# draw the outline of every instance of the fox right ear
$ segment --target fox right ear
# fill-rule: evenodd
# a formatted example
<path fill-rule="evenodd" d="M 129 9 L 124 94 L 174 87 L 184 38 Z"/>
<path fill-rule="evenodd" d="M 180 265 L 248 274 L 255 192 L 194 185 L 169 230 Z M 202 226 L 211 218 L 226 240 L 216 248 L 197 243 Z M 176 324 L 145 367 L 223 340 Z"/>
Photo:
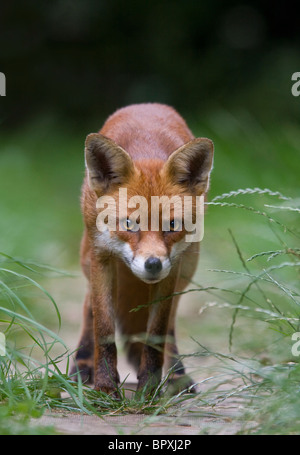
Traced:
<path fill-rule="evenodd" d="M 94 133 L 87 136 L 85 144 L 85 160 L 88 173 L 89 187 L 99 195 L 107 192 L 110 187 L 118 186 L 124 183 L 134 171 L 134 166 L 132 161 L 127 152 L 113 141 L 98 133 Z"/>
<path fill-rule="evenodd" d="M 208 190 L 210 173 L 213 165 L 213 144 L 211 140 L 206 138 L 195 138 L 172 153 L 164 165 L 163 170 L 172 182 L 178 184 L 196 194 L 200 194 L 204 193 Z"/>

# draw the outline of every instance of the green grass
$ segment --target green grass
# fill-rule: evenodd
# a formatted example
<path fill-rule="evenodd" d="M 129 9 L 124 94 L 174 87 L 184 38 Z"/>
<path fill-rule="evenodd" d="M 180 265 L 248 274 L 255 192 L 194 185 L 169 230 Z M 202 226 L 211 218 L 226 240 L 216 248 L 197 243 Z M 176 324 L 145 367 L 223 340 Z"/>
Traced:
<path fill-rule="evenodd" d="M 215 144 L 215 162 L 205 220 L 205 233 L 198 270 L 189 288 L 183 295 L 185 308 L 179 315 L 179 339 L 184 360 L 192 376 L 199 379 L 200 394 L 169 396 L 160 392 L 165 390 L 165 377 L 153 397 L 126 398 L 122 386 L 119 401 L 72 381 L 64 372 L 72 354 L 65 341 L 66 327 L 78 332 L 79 324 L 68 320 L 63 314 L 64 299 L 59 296 L 61 285 L 67 295 L 79 271 L 78 251 L 82 228 L 79 200 L 83 171 L 83 145 L 85 132 L 59 127 L 49 118 L 11 134 L 1 132 L 0 165 L 1 198 L 0 203 L 0 282 L 0 331 L 6 334 L 8 356 L 0 358 L 0 434 L 54 434 L 54 428 L 39 426 L 39 416 L 53 408 L 68 412 L 92 413 L 98 415 L 141 413 L 145 415 L 142 426 L 168 418 L 175 422 L 188 415 L 203 417 L 219 417 L 221 406 L 233 404 L 240 411 L 230 419 L 239 422 L 238 432 L 254 434 L 298 434 L 300 421 L 299 385 L 299 358 L 292 354 L 292 334 L 299 331 L 300 294 L 299 283 L 300 250 L 299 205 L 298 193 L 300 169 L 299 151 L 300 133 L 293 124 L 259 125 L 249 113 L 240 112 L 235 115 L 219 109 L 191 127 L 196 134 L 211 137 Z M 203 432 L 213 432 L 212 427 Z"/>
<path fill-rule="evenodd" d="M 32 312 L 23 293 L 29 282 L 31 289 L 30 297 L 31 302 L 46 297 L 56 316 L 59 330 L 61 323 L 61 317 L 56 303 L 48 291 L 35 280 L 31 275 L 41 277 L 41 271 L 60 274 L 64 272 L 28 261 L 26 262 L 8 255 L 0 253 L 1 258 L 0 265 L 1 286 L 0 301 L 0 330 L 6 337 L 6 354 L 0 357 L 0 434 L 52 434 L 56 432 L 54 428 L 35 425 L 31 419 L 38 419 L 47 410 L 54 409 L 66 412 L 79 412 L 101 416 L 119 413 L 138 413 L 154 415 L 164 413 L 176 402 L 178 404 L 186 399 L 179 394 L 175 397 L 169 396 L 162 397 L 160 393 L 165 386 L 167 377 L 163 379 L 161 383 L 150 397 L 140 393 L 132 398 L 125 397 L 124 383 L 119 386 L 119 393 L 120 399 L 116 399 L 82 384 L 79 376 L 77 381 L 67 375 L 60 367 L 62 361 L 67 359 L 67 372 L 71 354 L 61 337 L 55 332 L 39 322 Z M 62 354 L 55 355 L 57 344 L 62 350 Z M 18 273 L 15 268 L 23 270 Z"/>

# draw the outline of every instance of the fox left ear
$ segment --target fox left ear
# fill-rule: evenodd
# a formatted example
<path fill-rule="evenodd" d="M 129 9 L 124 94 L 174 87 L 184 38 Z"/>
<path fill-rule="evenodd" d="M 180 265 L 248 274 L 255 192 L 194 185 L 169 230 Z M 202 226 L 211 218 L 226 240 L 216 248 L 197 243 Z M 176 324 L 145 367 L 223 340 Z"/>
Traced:
<path fill-rule="evenodd" d="M 90 188 L 100 195 L 112 188 L 124 184 L 134 171 L 134 165 L 128 153 L 113 141 L 110 139 L 98 133 L 92 133 L 87 136 L 85 144 L 85 159 L 88 172 L 88 179 Z"/>
<path fill-rule="evenodd" d="M 204 138 L 197 138 L 182 146 L 172 153 L 163 167 L 163 172 L 167 174 L 171 181 L 184 187 L 193 193 L 199 194 L 204 193 L 208 190 L 209 182 L 209 178 L 213 163 L 213 143 L 210 139 Z"/>

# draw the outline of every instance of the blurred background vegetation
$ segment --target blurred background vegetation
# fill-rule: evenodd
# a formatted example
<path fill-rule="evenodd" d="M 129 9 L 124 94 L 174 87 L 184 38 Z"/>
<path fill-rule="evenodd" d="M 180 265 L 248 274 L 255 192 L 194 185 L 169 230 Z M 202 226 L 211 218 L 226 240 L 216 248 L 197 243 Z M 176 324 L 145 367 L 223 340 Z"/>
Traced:
<path fill-rule="evenodd" d="M 7 254 L 44 263 L 57 268 L 79 271 L 79 244 L 82 232 L 82 222 L 80 210 L 80 189 L 84 173 L 83 146 L 86 134 L 99 130 L 107 116 L 118 108 L 131 103 L 160 102 L 172 105 L 184 116 L 195 135 L 211 137 L 215 144 L 215 161 L 209 199 L 221 193 L 248 187 L 266 187 L 293 197 L 298 197 L 300 166 L 299 98 L 292 96 L 292 74 L 300 69 L 300 37 L 295 10 L 286 3 L 271 4 L 265 1 L 238 2 L 234 1 L 203 0 L 135 2 L 82 0 L 25 1 L 19 0 L 1 4 L 0 25 L 0 71 L 6 75 L 6 97 L 0 97 L 0 251 Z M 235 268 L 240 261 L 228 230 L 232 230 L 248 257 L 262 250 L 273 250 L 278 239 L 268 228 L 260 228 L 258 220 L 245 211 L 210 206 L 207 211 L 205 231 L 198 277 L 202 284 L 221 284 L 220 276 L 206 271 L 211 268 Z M 75 283 L 64 278 L 63 284 L 56 281 L 52 290 L 61 310 L 67 302 L 82 302 L 84 282 Z M 263 202 L 262 196 L 254 195 L 253 200 Z M 41 316 L 47 321 L 48 316 L 43 309 Z M 194 297 L 197 301 L 204 299 L 201 294 Z M 78 328 L 78 314 L 73 322 Z"/>
<path fill-rule="evenodd" d="M 300 41 L 297 18 L 294 10 L 288 3 L 276 2 L 272 6 L 266 1 L 227 1 L 215 0 L 193 1 L 155 0 L 151 2 L 88 0 L 21 1 L 8 2 L 1 7 L 0 29 L 1 37 L 1 71 L 7 75 L 7 98 L 1 101 L 1 115 L 4 127 L 27 122 L 43 115 L 53 115 L 78 127 L 97 128 L 103 119 L 118 107 L 131 103 L 149 101 L 160 101 L 176 106 L 184 115 L 201 114 L 219 107 L 247 109 L 254 113 L 259 119 L 296 120 L 300 104 L 290 96 L 291 74 L 299 69 L 299 47 Z"/>
<path fill-rule="evenodd" d="M 1 305 L 22 310 L 15 291 L 42 323 L 57 329 L 57 312 L 46 294 L 26 278 L 3 270 L 9 268 L 17 273 L 32 273 L 27 267 L 37 269 L 32 275 L 39 284 L 47 274 L 47 287 L 55 299 L 62 315 L 62 336 L 68 346 L 76 347 L 85 284 L 79 268 L 79 244 L 83 228 L 80 210 L 80 189 L 84 173 L 83 147 L 86 134 L 99 130 L 107 116 L 123 105 L 142 102 L 160 102 L 172 105 L 183 115 L 195 135 L 210 137 L 216 146 L 209 201 L 219 194 L 243 188 L 267 188 L 293 198 L 289 211 L 268 208 L 269 218 L 261 214 L 267 210 L 265 204 L 285 205 L 284 201 L 257 192 L 224 201 L 250 206 L 261 213 L 212 204 L 207 209 L 201 259 L 195 283 L 212 289 L 207 293 L 196 292 L 185 295 L 181 317 L 186 319 L 179 338 L 185 353 L 199 349 L 192 340 L 184 344 L 191 334 L 202 344 L 214 350 L 227 350 L 229 333 L 233 341 L 233 349 L 252 358 L 257 357 L 268 364 L 271 353 L 286 362 L 292 360 L 290 334 L 299 328 L 299 254 L 300 98 L 292 96 L 292 74 L 300 70 L 300 39 L 298 17 L 293 6 L 286 2 L 201 0 L 128 1 L 114 0 L 53 0 L 49 1 L 14 0 L 0 4 L 0 71 L 6 75 L 6 97 L 0 97 L 0 252 L 21 258 L 20 265 L 5 256 L 0 257 L 0 271 L 3 282 L 0 295 Z M 36 262 L 80 274 L 71 278 L 34 266 Z M 253 309 L 242 320 L 239 309 L 227 305 L 247 305 Z M 257 275 L 262 277 L 263 292 L 257 285 Z M 283 267 L 285 257 L 296 267 Z M 212 305 L 199 317 L 199 308 Z M 11 340 L 19 330 L 16 323 Z M 278 409 L 279 427 L 283 413 Z M 226 303 L 221 311 L 217 304 Z M 258 254 L 250 263 L 245 261 Z M 271 224 L 270 217 L 278 221 Z M 297 418 L 300 422 L 298 403 Z"/>
<path fill-rule="evenodd" d="M 82 0 L 25 1 L 21 0 L 1 4 L 0 27 L 0 71 L 6 75 L 7 95 L 0 98 L 0 183 L 1 187 L 0 214 L 1 249 L 10 254 L 38 258 L 59 266 L 76 261 L 79 241 L 82 227 L 79 206 L 80 187 L 84 171 L 83 145 L 86 134 L 99 130 L 107 116 L 119 107 L 132 103 L 156 101 L 173 105 L 187 120 L 195 135 L 210 136 L 217 146 L 211 195 L 245 186 L 267 186 L 296 194 L 299 176 L 299 99 L 291 95 L 291 75 L 300 68 L 300 37 L 295 10 L 286 3 L 278 2 L 271 5 L 265 1 L 238 2 L 234 1 L 204 0 L 135 2 Z"/>

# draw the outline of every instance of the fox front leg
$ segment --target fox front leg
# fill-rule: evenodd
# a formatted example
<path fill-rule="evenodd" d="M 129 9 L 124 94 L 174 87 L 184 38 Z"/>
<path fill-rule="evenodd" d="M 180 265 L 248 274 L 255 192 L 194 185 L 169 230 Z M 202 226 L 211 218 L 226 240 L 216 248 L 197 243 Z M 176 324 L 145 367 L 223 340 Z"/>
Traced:
<path fill-rule="evenodd" d="M 115 298 L 114 298 L 116 286 L 114 284 L 114 265 L 110 259 L 93 256 L 91 262 L 91 274 L 90 278 L 91 294 L 91 301 L 93 314 L 94 344 L 94 385 L 95 389 L 117 396 L 117 388 L 119 381 L 119 376 L 117 370 L 117 352 L 115 342 Z"/>
<path fill-rule="evenodd" d="M 142 390 L 145 388 L 150 392 L 158 385 L 161 379 L 164 360 L 164 353 L 168 331 L 169 323 L 173 302 L 173 296 L 177 279 L 177 269 L 164 280 L 154 286 L 151 298 L 153 303 L 150 302 L 149 316 L 147 330 L 147 339 L 142 352 L 141 361 L 138 373 L 138 390 Z"/>

